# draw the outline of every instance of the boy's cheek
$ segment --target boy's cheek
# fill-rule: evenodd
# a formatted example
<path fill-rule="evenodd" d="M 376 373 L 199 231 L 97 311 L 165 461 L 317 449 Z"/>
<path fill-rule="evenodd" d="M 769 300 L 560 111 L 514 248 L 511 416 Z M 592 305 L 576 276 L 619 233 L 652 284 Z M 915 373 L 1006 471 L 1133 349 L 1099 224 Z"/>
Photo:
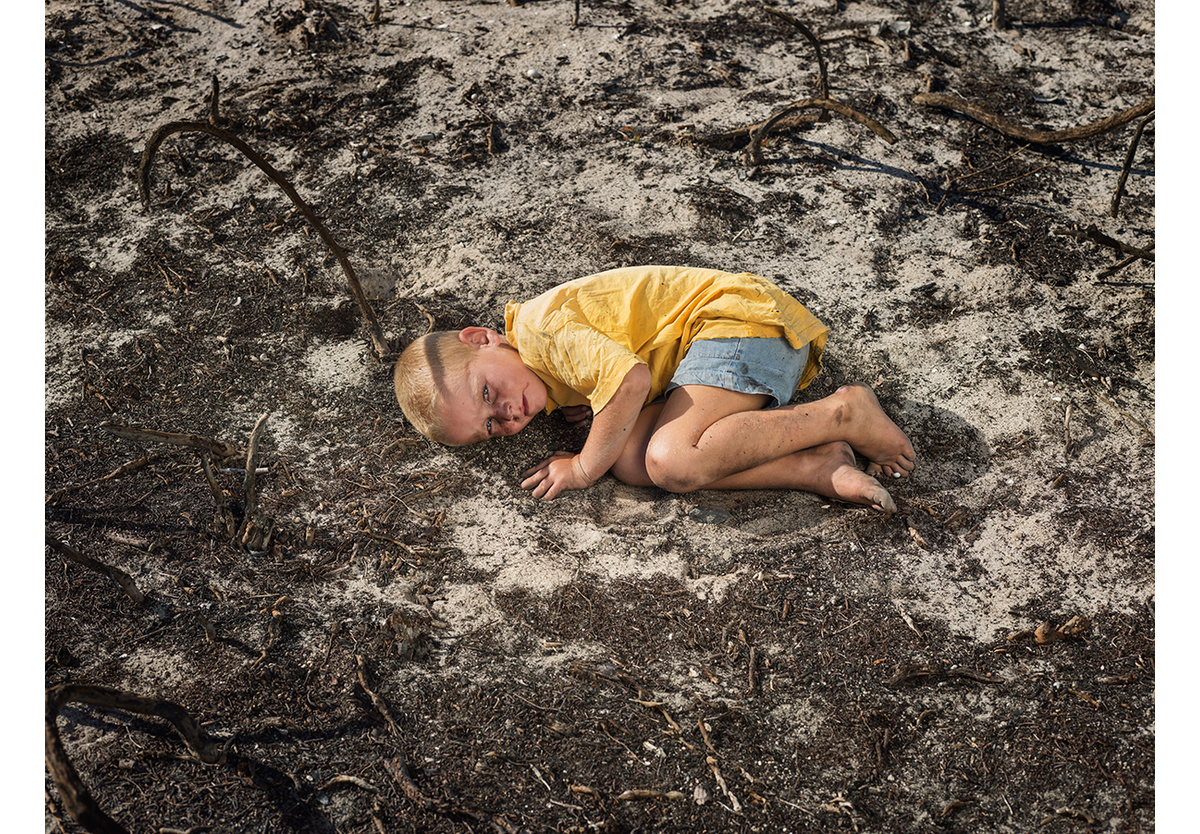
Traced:
<path fill-rule="evenodd" d="M 523 423 L 519 423 L 514 421 L 502 424 L 502 431 L 496 436 L 509 436 L 517 433 L 526 425 Z"/>

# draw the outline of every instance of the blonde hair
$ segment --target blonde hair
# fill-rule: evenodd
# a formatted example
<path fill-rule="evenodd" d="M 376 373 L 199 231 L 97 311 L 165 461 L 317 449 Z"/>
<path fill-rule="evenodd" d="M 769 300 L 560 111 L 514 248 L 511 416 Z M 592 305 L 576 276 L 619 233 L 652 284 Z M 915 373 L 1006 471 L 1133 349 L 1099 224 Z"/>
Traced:
<path fill-rule="evenodd" d="M 437 331 L 418 338 L 405 348 L 395 365 L 394 386 L 397 400 L 406 418 L 425 437 L 445 445 L 454 445 L 446 437 L 442 420 L 442 409 L 448 381 L 462 376 L 473 353 L 472 347 L 462 341 L 458 331 Z"/>

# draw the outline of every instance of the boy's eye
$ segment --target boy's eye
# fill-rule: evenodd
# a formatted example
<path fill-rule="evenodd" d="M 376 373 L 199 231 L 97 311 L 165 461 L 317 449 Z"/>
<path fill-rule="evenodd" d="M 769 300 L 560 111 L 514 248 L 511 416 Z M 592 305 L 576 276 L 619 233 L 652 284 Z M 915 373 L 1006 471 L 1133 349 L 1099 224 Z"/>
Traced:
<path fill-rule="evenodd" d="M 483 398 L 485 402 L 489 402 L 489 388 L 485 385 L 483 388 Z"/>
<path fill-rule="evenodd" d="M 486 430 L 488 435 L 491 435 L 492 431 L 492 420 L 488 419 L 486 422 Z"/>

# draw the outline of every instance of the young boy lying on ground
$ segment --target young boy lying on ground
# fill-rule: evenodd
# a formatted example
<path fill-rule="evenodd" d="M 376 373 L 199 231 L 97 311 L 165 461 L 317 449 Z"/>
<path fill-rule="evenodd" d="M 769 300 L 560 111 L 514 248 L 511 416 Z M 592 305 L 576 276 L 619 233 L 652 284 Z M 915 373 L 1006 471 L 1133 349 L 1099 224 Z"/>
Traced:
<path fill-rule="evenodd" d="M 568 422 L 593 421 L 581 453 L 558 452 L 524 473 L 521 487 L 546 500 L 593 484 L 608 471 L 624 483 L 668 490 L 790 488 L 892 512 L 896 505 L 877 477 L 901 478 L 913 470 L 916 455 L 907 437 L 884 412 L 869 386 L 848 384 L 820 401 L 788 405 L 793 394 L 817 376 L 828 329 L 793 298 L 762 277 L 702 269 L 652 266 L 613 270 L 562 284 L 528 302 L 507 304 L 504 335 L 482 327 L 431 333 L 413 342 L 402 354 L 395 368 L 395 392 L 405 416 L 425 437 L 454 446 L 517 433 L 539 412 L 562 409 Z M 865 473 L 856 466 L 855 451 L 869 461 Z"/>

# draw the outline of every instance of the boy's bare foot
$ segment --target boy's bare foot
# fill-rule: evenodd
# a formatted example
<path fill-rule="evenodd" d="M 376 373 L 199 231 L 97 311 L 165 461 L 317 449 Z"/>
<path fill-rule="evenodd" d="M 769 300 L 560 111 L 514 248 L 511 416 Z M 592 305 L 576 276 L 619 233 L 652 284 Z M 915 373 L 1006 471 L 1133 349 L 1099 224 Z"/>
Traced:
<path fill-rule="evenodd" d="M 853 450 L 848 443 L 835 442 L 806 450 L 807 454 L 819 456 L 819 462 L 814 473 L 819 481 L 812 489 L 824 496 L 852 503 L 863 504 L 885 513 L 895 513 L 897 508 L 889 493 L 877 479 L 858 469 Z"/>
<path fill-rule="evenodd" d="M 834 396 L 841 396 L 847 406 L 843 418 L 847 424 L 846 439 L 854 449 L 870 461 L 866 469 L 867 476 L 882 476 L 890 478 L 907 476 L 915 467 L 915 452 L 906 435 L 884 412 L 872 390 L 867 384 L 855 382 L 838 388 Z"/>

